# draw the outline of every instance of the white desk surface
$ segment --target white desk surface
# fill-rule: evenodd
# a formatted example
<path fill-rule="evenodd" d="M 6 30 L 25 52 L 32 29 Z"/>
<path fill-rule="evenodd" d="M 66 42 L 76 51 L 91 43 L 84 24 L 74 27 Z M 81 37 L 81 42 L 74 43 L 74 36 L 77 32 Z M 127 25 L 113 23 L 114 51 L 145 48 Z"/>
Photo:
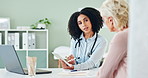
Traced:
<path fill-rule="evenodd" d="M 0 72 L 0 78 L 95 78 L 95 76 L 97 73 L 97 71 L 98 69 L 89 70 L 89 74 L 87 75 L 80 76 L 76 75 L 62 75 L 58 74 L 60 73 L 64 70 L 61 68 L 50 68 L 45 70 L 50 70 L 53 72 L 49 74 L 38 74 L 34 77 L 31 77 L 27 75 L 23 75 L 10 72 L 9 73 L 6 69 L 2 69 L 1 67 Z"/>

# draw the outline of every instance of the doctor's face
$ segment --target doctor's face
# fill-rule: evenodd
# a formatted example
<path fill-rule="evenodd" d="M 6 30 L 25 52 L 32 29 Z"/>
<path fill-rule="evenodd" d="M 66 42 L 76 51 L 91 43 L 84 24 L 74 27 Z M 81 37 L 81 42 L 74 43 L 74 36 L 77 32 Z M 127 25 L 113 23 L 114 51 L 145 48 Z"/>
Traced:
<path fill-rule="evenodd" d="M 90 20 L 86 15 L 82 14 L 80 14 L 77 19 L 77 22 L 80 29 L 86 34 L 92 32 L 92 25 Z"/>

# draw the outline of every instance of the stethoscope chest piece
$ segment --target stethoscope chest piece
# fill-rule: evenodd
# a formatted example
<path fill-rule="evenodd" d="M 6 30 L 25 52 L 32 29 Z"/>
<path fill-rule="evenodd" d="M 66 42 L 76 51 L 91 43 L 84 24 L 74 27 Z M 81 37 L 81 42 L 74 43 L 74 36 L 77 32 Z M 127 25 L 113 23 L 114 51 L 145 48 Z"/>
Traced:
<path fill-rule="evenodd" d="M 91 55 L 91 53 L 88 53 L 87 56 L 90 57 Z"/>
<path fill-rule="evenodd" d="M 89 57 L 91 56 L 93 52 L 92 51 L 95 45 L 97 40 L 98 34 L 96 34 L 96 37 L 92 47 L 90 53 L 87 54 L 88 58 Z M 77 46 L 78 43 L 80 48 L 80 41 L 83 39 L 81 38 L 79 39 L 78 40 L 78 41 L 75 45 L 75 49 Z"/>

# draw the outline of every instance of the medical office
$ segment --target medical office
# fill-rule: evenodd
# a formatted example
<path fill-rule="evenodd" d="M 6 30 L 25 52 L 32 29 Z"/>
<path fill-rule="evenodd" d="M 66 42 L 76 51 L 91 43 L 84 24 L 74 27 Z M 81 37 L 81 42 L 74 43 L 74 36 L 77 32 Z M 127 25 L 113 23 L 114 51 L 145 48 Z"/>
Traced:
<path fill-rule="evenodd" d="M 35 56 L 38 58 L 37 65 L 38 68 L 58 68 L 58 60 L 55 60 L 52 54 L 51 54 L 54 50 L 56 48 L 60 46 L 70 46 L 70 40 L 71 38 L 67 30 L 68 20 L 71 14 L 79 9 L 87 6 L 91 6 L 97 8 L 99 8 L 102 3 L 104 0 L 59 0 L 11 0 L 4 0 L 0 2 L 0 18 L 9 18 L 10 20 L 10 29 L 15 29 L 13 30 L 9 30 L 9 32 L 18 32 L 16 29 L 20 27 L 30 27 L 30 25 L 35 24 L 38 20 L 46 18 L 48 18 L 51 23 L 46 29 L 47 30 L 23 31 L 18 30 L 22 33 L 21 34 L 24 32 L 38 32 L 34 34 L 38 34 L 36 39 L 39 38 L 39 39 L 36 44 L 38 45 L 36 45 L 39 49 L 40 50 L 33 49 L 35 50 L 30 50 L 28 49 L 22 50 L 18 49 L 18 53 L 20 60 L 23 64 L 23 67 L 26 67 L 25 60 L 26 54 L 27 56 L 29 52 L 32 54 L 30 54 L 31 56 Z M 108 29 L 104 27 L 100 32 L 100 34 L 108 40 L 108 44 L 115 33 L 109 33 L 109 31 Z M 137 59 L 136 56 L 138 55 L 129 55 L 133 57 L 129 58 L 131 59 L 129 63 L 131 68 L 130 67 L 130 72 L 134 71 L 135 66 L 132 68 L 133 65 L 131 63 L 137 64 L 138 62 L 132 60 Z M 0 68 L 4 68 L 4 66 L 1 59 L 0 60 Z M 134 6 L 134 4 L 139 3 L 138 0 L 134 2 L 130 1 L 132 2 L 130 4 Z M 131 40 L 131 47 L 134 46 L 136 47 L 136 45 L 133 45 L 133 40 Z M 2 40 L 2 44 L 4 44 L 8 41 Z M 132 75 L 130 75 L 130 78 L 138 78 L 137 76 L 132 77 Z M 7 30 L 2 30 L 1 33 L 5 33 L 6 31 Z M 131 31 L 131 34 L 134 35 L 134 31 Z M 14 78 L 18 75 L 15 75 L 11 77 Z M 146 78 L 146 72 L 143 78 Z M 138 31 L 141 32 L 145 33 L 145 31 Z M 144 55 L 139 56 L 143 58 Z M 142 71 L 140 69 L 140 68 L 136 70 Z M 136 75 L 137 71 L 133 74 Z M 141 30 L 137 27 L 137 30 Z M 28 52 L 28 53 L 24 52 L 27 50 Z M 139 66 L 142 68 L 145 66 Z M 47 75 L 46 75 L 45 78 L 49 76 Z M 9 74 L 8 72 L 9 76 L 13 74 Z M 139 6 L 144 4 L 142 3 Z M 9 38 L 7 37 L 3 36 L 6 38 Z M 32 53 L 31 52 L 33 51 L 35 51 Z M 23 74 L 22 76 L 19 77 L 23 77 Z M 132 51 L 132 49 L 129 50 Z M 144 49 L 143 53 L 145 51 Z M 5 38 L 0 38 L 3 39 Z M 143 60 L 145 59 L 140 59 Z M 7 73 L 3 73 L 6 74 L 7 74 Z M 42 42 L 43 40 L 43 44 Z"/>
<path fill-rule="evenodd" d="M 68 21 L 72 13 L 82 8 L 87 6 L 91 6 L 97 8 L 100 6 L 103 1 L 104 0 L 98 0 L 100 1 L 94 0 L 93 1 L 85 0 L 87 1 L 81 0 L 82 1 L 78 0 L 74 1 L 66 0 L 56 1 L 58 0 L 41 0 L 37 1 L 33 0 L 30 1 L 30 0 L 25 1 L 23 0 L 10 1 L 6 0 L 7 1 L 2 1 L 0 4 L 1 7 L 0 8 L 1 11 L 0 16 L 2 18 L 9 18 L 10 24 L 10 30 L 6 31 L 9 33 L 19 33 L 19 36 L 23 36 L 23 33 L 26 32 L 30 33 L 34 33 L 34 34 L 36 38 L 36 43 L 34 49 L 33 47 L 33 51 L 32 48 L 23 49 L 25 48 L 22 46 L 23 42 L 23 40 L 20 40 L 19 46 L 21 47 L 17 48 L 17 53 L 19 57 L 23 67 L 26 68 L 26 59 L 25 59 L 27 55 L 30 56 L 36 56 L 37 58 L 37 68 L 58 68 L 58 60 L 55 60 L 52 54 L 52 53 L 54 50 L 56 48 L 60 46 L 68 46 L 69 48 L 71 38 L 69 34 L 67 29 L 68 27 Z M 46 18 L 52 23 L 44 30 L 39 30 L 31 31 L 26 28 L 28 27 L 32 27 L 29 25 L 35 24 L 38 20 Z M 108 35 L 109 30 L 106 28 L 99 33 L 104 34 L 104 36 L 109 40 L 111 39 L 114 33 L 109 36 Z M 10 37 L 1 36 L 4 37 L 1 44 L 9 44 L 9 42 L 4 40 L 4 38 L 6 39 Z M 2 61 L 0 58 L 0 67 L 3 68 L 4 66 Z M 0 32 L 2 33 L 6 33 L 5 29 Z M 23 26 L 25 30 L 21 30 L 19 29 L 23 29 Z M 19 30 L 16 29 L 18 28 Z"/>

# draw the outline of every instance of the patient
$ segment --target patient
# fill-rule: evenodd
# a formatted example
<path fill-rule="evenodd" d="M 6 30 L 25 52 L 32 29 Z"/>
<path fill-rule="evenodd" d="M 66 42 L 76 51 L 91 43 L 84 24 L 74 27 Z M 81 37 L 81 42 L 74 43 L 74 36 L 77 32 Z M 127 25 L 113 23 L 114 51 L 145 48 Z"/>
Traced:
<path fill-rule="evenodd" d="M 100 9 L 101 14 L 104 20 L 104 22 L 107 26 L 111 32 L 117 32 L 117 33 L 113 38 L 109 46 L 108 55 L 107 55 L 103 64 L 99 69 L 99 71 L 97 75 L 97 78 L 127 78 L 127 54 L 128 48 L 127 50 L 128 38 L 128 5 L 126 1 L 124 0 L 106 0 L 102 5 Z"/>

